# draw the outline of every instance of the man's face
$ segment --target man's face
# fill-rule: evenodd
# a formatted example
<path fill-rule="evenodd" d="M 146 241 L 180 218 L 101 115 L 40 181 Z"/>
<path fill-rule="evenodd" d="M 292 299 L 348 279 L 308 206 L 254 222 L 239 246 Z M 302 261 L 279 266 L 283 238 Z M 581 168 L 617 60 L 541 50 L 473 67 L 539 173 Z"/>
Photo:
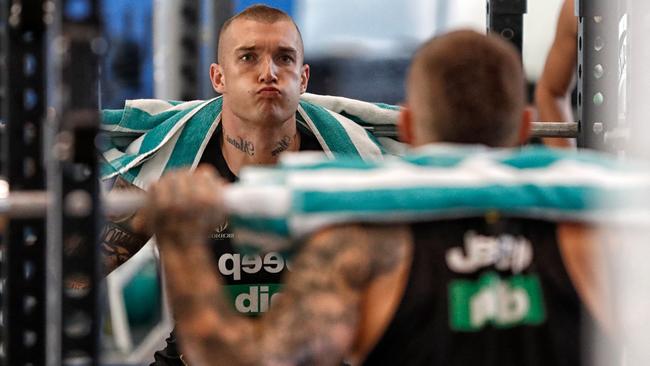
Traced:
<path fill-rule="evenodd" d="M 222 38 L 220 64 L 211 66 L 211 77 L 215 90 L 223 95 L 225 108 L 229 109 L 238 117 L 246 121 L 270 125 L 284 122 L 293 116 L 296 112 L 300 96 L 306 89 L 309 76 L 309 66 L 303 64 L 303 57 L 299 35 L 294 25 L 289 21 L 279 21 L 272 24 L 245 19 L 237 19 L 229 26 Z"/>

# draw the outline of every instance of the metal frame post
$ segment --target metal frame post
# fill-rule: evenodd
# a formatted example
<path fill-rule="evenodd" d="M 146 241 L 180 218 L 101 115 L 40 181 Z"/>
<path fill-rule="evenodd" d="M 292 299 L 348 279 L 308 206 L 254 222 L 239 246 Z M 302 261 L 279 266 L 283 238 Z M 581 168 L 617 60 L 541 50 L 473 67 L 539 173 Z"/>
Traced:
<path fill-rule="evenodd" d="M 199 94 L 200 86 L 198 81 L 199 75 L 206 75 L 207 70 L 200 70 L 200 19 L 199 14 L 200 0 L 156 0 L 153 7 L 154 47 L 154 65 L 155 97 L 160 99 L 183 100 L 196 100 Z"/>
<path fill-rule="evenodd" d="M 180 84 L 178 86 L 181 100 L 192 100 L 198 98 L 199 90 L 199 84 L 198 80 L 199 74 L 204 75 L 200 70 L 200 48 L 201 40 L 200 25 L 201 21 L 199 12 L 200 8 L 200 0 L 182 0 L 180 8 L 180 18 L 181 28 L 180 43 L 179 54 L 175 57 L 180 57 Z"/>
<path fill-rule="evenodd" d="M 521 55 L 523 50 L 523 17 L 527 10 L 527 0 L 487 0 L 487 29 L 489 33 L 499 34 L 516 46 Z"/>
<path fill-rule="evenodd" d="M 222 0 L 218 1 L 208 0 L 203 0 L 203 5 L 204 21 L 202 22 L 200 42 L 202 50 L 198 78 L 198 82 L 202 91 L 199 96 L 202 100 L 212 98 L 215 94 L 211 81 L 207 76 L 210 64 L 217 62 L 217 58 L 218 42 L 221 28 L 226 21 L 233 15 L 234 5 L 232 0 Z"/>
<path fill-rule="evenodd" d="M 618 1 L 610 0 L 576 0 L 576 12 L 579 24 L 578 45 L 578 117 L 580 125 L 580 133 L 577 146 L 599 150 L 607 150 L 604 135 L 616 126 L 618 100 L 617 96 L 618 68 L 618 30 L 619 12 Z"/>
<path fill-rule="evenodd" d="M 98 242 L 101 221 L 99 201 L 98 160 L 95 143 L 99 124 L 97 85 L 100 57 L 106 50 L 107 44 L 101 33 L 99 0 L 86 0 L 80 8 L 79 1 L 62 0 L 60 10 L 61 20 L 60 33 L 55 42 L 54 56 L 57 67 L 58 84 L 55 90 L 59 95 L 56 120 L 59 132 L 54 139 L 52 169 L 50 190 L 53 194 L 55 204 L 51 208 L 49 218 L 56 221 L 55 226 L 60 228 L 50 244 L 59 249 L 61 263 L 60 312 L 60 357 L 62 365 L 97 365 L 100 347 L 99 342 L 100 318 L 98 308 L 100 295 L 99 282 L 104 277 L 100 273 Z"/>
<path fill-rule="evenodd" d="M 3 167 L 11 190 L 45 190 L 45 171 L 43 161 L 42 140 L 46 93 L 46 1 L 27 1 L 14 0 L 2 2 L 4 31 L 4 58 L 2 78 L 6 83 L 6 93 L 2 110 L 7 125 L 2 144 Z M 2 299 L 0 354 L 1 363 L 7 365 L 44 365 L 46 357 L 46 275 L 45 271 L 46 253 L 45 218 L 30 219 L 11 219 L 5 240 L 0 250 L 2 278 L 0 282 L 0 291 Z"/>

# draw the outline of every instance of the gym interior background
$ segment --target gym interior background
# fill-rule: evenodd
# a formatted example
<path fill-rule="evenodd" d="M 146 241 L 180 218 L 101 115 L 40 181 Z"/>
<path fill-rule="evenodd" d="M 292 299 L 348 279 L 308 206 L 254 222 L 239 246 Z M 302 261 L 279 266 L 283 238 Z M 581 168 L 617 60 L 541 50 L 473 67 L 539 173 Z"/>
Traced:
<path fill-rule="evenodd" d="M 313 67 L 308 92 L 337 95 L 377 102 L 398 103 L 403 100 L 404 78 L 409 59 L 420 43 L 434 34 L 457 28 L 468 27 L 483 31 L 486 27 L 486 2 L 481 0 L 276 0 L 272 1 L 224 0 L 195 0 L 195 12 L 180 13 L 184 0 L 101 0 L 101 19 L 107 50 L 101 62 L 98 105 L 102 108 L 121 108 L 125 99 L 154 98 L 181 100 L 210 98 L 214 96 L 208 77 L 208 65 L 214 61 L 217 32 L 220 23 L 236 12 L 254 3 L 263 3 L 283 9 L 293 16 L 301 29 L 306 47 L 306 61 Z M 160 349 L 172 325 L 163 297 L 155 250 L 149 245 L 109 276 L 105 284 L 106 293 L 101 330 L 101 359 L 104 364 L 147 364 L 156 349 Z M 561 0 L 534 0 L 529 2 L 523 30 L 523 60 L 529 83 L 533 85 L 541 73 L 552 38 Z M 70 13 L 83 12 L 85 1 L 68 0 Z M 0 196 L 6 195 L 6 186 L 0 186 Z"/>
<path fill-rule="evenodd" d="M 236 12 L 253 3 L 263 3 L 283 9 L 293 16 L 301 29 L 305 43 L 307 61 L 312 67 L 309 91 L 314 93 L 338 95 L 365 100 L 399 104 L 403 99 L 403 77 L 411 55 L 419 44 L 433 34 L 462 27 L 484 30 L 486 26 L 485 2 L 473 0 L 412 0 L 404 3 L 387 0 L 331 1 L 307 0 L 242 1 L 231 1 L 231 10 Z M 162 71 L 176 62 L 170 56 L 179 49 L 172 41 L 174 34 L 164 35 L 165 30 L 173 32 L 174 27 L 167 26 L 170 20 L 165 15 L 178 6 L 176 0 L 146 0 L 135 2 L 125 0 L 103 1 L 104 25 L 110 44 L 102 79 L 102 103 L 104 108 L 121 108 L 125 99 L 154 97 L 179 99 L 178 89 L 171 86 L 178 83 L 174 76 L 154 72 L 154 61 Z M 541 74 L 546 54 L 553 38 L 552 25 L 556 22 L 561 0 L 528 1 L 528 14 L 525 18 L 523 59 L 529 82 L 534 83 Z M 194 92 L 195 98 L 208 98 L 214 95 L 206 73 L 214 57 L 215 32 L 214 19 L 208 19 L 216 10 L 214 1 L 201 1 L 202 24 L 199 29 L 200 67 L 196 76 L 197 88 Z M 164 23 L 157 26 L 156 19 Z"/>
<path fill-rule="evenodd" d="M 308 91 L 313 93 L 344 96 L 363 100 L 396 104 L 404 100 L 404 76 L 411 56 L 419 44 L 434 34 L 462 27 L 483 31 L 486 27 L 485 1 L 471 0 L 411 0 L 406 2 L 390 0 L 313 0 L 233 1 L 226 5 L 209 0 L 200 1 L 200 26 L 195 30 L 200 51 L 196 75 L 184 75 L 196 86 L 182 95 L 182 73 L 173 74 L 166 70 L 174 70 L 183 54 L 183 43 L 171 41 L 177 36 L 176 27 L 170 26 L 168 13 L 177 10 L 181 2 L 174 0 L 104 0 L 102 6 L 105 34 L 110 45 L 102 68 L 101 103 L 103 108 L 122 108 L 125 99 L 147 98 L 180 99 L 206 99 L 214 96 L 208 77 L 209 64 L 214 62 L 216 33 L 214 24 L 228 15 L 211 17 L 216 11 L 237 12 L 254 3 L 262 3 L 282 9 L 294 17 L 301 30 L 305 45 L 306 61 L 312 68 Z M 154 251 L 148 245 L 137 256 L 111 274 L 108 280 L 108 298 L 102 356 L 105 363 L 146 362 L 161 345 L 171 326 L 163 304 Z M 547 52 L 553 39 L 553 31 L 562 0 L 528 1 L 528 13 L 535 16 L 525 16 L 523 58 L 528 80 L 532 87 L 541 74 Z"/>

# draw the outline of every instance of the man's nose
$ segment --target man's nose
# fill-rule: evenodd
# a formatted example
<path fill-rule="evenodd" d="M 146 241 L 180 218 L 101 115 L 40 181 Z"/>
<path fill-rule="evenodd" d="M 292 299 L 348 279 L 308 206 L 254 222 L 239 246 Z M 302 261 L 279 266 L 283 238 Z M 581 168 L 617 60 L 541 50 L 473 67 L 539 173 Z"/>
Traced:
<path fill-rule="evenodd" d="M 275 63 L 271 57 L 265 57 L 260 63 L 261 71 L 260 69 L 259 81 L 263 83 L 269 83 L 277 81 L 277 72 Z"/>

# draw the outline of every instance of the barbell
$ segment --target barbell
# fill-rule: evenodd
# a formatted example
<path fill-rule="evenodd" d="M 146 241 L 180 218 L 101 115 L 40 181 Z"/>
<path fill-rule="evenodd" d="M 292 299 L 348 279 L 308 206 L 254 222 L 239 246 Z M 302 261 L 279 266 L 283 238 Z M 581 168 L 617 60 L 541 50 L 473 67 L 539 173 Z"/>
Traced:
<path fill-rule="evenodd" d="M 578 137 L 579 131 L 579 122 L 532 122 L 531 127 L 531 137 L 544 138 L 574 138 Z M 378 137 L 399 138 L 396 127 L 393 125 L 388 125 L 386 126 L 378 126 L 366 127 L 367 130 Z"/>
<path fill-rule="evenodd" d="M 4 197 L 0 197 L 0 215 L 6 215 L 12 218 L 18 218 L 22 219 L 42 217 L 46 215 L 47 209 L 54 201 L 52 194 L 46 191 L 16 191 L 4 195 Z M 139 208 L 144 206 L 146 201 L 146 195 L 142 192 L 116 191 L 102 195 L 102 209 L 104 214 L 109 215 L 118 215 L 134 211 Z M 66 195 L 63 200 L 63 206 L 66 213 L 72 216 L 84 216 L 92 210 L 92 199 L 86 191 L 73 191 Z"/>

